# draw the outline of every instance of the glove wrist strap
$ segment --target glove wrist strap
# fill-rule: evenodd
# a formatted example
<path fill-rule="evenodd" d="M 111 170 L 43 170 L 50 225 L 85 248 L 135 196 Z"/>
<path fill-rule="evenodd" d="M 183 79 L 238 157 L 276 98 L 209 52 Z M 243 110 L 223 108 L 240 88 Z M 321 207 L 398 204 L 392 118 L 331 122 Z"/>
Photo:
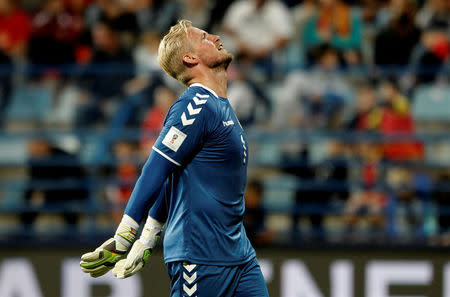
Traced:
<path fill-rule="evenodd" d="M 163 227 L 164 224 L 159 222 L 152 218 L 153 217 L 148 216 L 140 238 L 139 241 L 140 241 L 146 246 L 151 249 L 155 246 L 161 234 Z"/>
<path fill-rule="evenodd" d="M 124 215 L 116 231 L 114 238 L 116 241 L 117 246 L 115 247 L 119 250 L 128 250 L 136 239 L 137 231 L 139 228 L 139 224 L 133 219 L 129 215 Z"/>

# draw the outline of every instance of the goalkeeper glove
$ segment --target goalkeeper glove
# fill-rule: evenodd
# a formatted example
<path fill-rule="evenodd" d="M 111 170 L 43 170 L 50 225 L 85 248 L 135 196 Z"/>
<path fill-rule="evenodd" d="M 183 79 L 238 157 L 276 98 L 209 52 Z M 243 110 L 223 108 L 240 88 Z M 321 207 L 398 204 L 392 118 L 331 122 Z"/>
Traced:
<path fill-rule="evenodd" d="M 139 224 L 130 217 L 125 214 L 122 220 L 118 227 L 114 237 L 107 240 L 99 247 L 92 252 L 87 253 L 81 256 L 81 260 L 80 265 L 83 272 L 88 273 L 93 277 L 98 277 L 103 275 L 113 268 L 116 263 L 125 257 L 126 253 L 135 240 L 137 231 Z"/>
<path fill-rule="evenodd" d="M 114 276 L 121 279 L 126 278 L 135 274 L 143 268 L 148 262 L 153 249 L 155 245 L 161 234 L 163 225 L 149 216 L 143 229 L 141 237 L 134 243 L 126 259 L 121 260 L 114 266 L 113 273 Z"/>

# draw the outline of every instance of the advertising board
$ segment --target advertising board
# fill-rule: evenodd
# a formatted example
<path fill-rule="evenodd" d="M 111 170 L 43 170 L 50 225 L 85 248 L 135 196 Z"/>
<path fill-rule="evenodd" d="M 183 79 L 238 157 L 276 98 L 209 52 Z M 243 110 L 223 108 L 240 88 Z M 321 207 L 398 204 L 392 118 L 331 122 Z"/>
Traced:
<path fill-rule="evenodd" d="M 450 252 L 442 250 L 424 250 L 418 251 L 397 249 L 393 250 L 353 249 L 260 249 L 257 254 L 267 283 L 271 297 L 436 297 L 450 297 Z M 169 281 L 160 249 L 154 252 L 150 265 L 139 274 L 124 280 L 116 280 L 111 273 L 97 279 L 91 278 L 81 272 L 79 265 L 79 256 L 90 249 L 30 249 L 25 248 L 13 250 L 0 249 L 0 297 L 156 297 L 169 296 Z"/>

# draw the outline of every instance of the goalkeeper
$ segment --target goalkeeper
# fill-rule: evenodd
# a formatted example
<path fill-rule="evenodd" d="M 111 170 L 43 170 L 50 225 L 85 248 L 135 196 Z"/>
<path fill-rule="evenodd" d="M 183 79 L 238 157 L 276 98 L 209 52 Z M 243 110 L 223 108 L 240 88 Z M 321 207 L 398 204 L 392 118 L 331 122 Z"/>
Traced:
<path fill-rule="evenodd" d="M 144 266 L 167 217 L 164 240 L 164 257 L 171 280 L 170 297 L 192 296 L 207 297 L 260 297 L 269 296 L 254 250 L 247 237 L 242 222 L 245 207 L 243 195 L 247 176 L 248 148 L 245 134 L 226 97 L 227 89 L 227 68 L 233 56 L 223 47 L 219 36 L 210 34 L 191 25 L 190 21 L 182 20 L 163 37 L 158 50 L 158 62 L 165 71 L 188 87 L 184 94 L 172 105 L 164 122 L 164 126 L 142 171 L 125 210 L 125 214 L 114 236 L 93 252 L 83 255 L 81 265 L 83 270 L 96 278 L 111 269 L 116 277 L 123 278 L 133 275 Z M 136 232 L 140 223 L 148 213 L 142 235 L 135 242 Z"/>

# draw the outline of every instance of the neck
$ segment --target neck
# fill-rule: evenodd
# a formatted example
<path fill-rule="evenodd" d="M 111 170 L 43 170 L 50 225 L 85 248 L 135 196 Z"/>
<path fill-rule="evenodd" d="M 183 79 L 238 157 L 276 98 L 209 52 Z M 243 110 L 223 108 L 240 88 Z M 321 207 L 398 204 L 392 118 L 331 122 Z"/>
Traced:
<path fill-rule="evenodd" d="M 209 88 L 215 92 L 218 96 L 226 98 L 227 96 L 227 71 L 224 69 L 208 69 L 208 70 L 198 74 L 194 78 L 189 81 L 187 85 L 190 85 L 194 83 L 199 83 Z"/>

